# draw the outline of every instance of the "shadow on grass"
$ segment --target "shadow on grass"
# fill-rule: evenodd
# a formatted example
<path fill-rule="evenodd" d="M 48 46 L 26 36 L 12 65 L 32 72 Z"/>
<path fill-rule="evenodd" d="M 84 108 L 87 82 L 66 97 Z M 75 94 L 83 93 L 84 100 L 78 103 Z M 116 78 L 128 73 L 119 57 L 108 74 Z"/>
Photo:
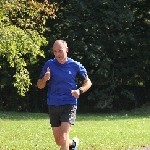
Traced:
<path fill-rule="evenodd" d="M 133 119 L 140 119 L 149 118 L 150 120 L 150 114 L 146 114 L 134 113 L 127 112 L 125 113 L 119 113 L 103 114 L 97 114 L 99 113 L 95 114 L 97 113 L 93 114 L 77 114 L 77 121 L 90 121 L 88 120 L 95 121 L 104 121 L 109 120 L 109 121 L 113 120 L 111 121 L 118 120 Z"/>
<path fill-rule="evenodd" d="M 25 113 L 21 112 L 8 112 L 4 111 L 6 112 L 0 111 L 0 119 L 5 120 L 5 119 L 8 120 L 8 119 L 11 120 L 30 120 L 45 119 L 49 119 L 49 118 L 48 114 L 44 113 L 33 113 L 23 112 Z"/>
<path fill-rule="evenodd" d="M 150 104 L 148 105 L 144 105 L 140 108 L 135 109 L 130 111 L 123 111 L 119 113 L 106 113 L 104 114 L 100 113 L 90 114 L 92 113 L 87 114 L 83 114 L 77 115 L 78 122 L 79 121 L 83 121 L 81 120 L 86 121 L 92 120 L 95 121 L 93 120 L 98 121 L 103 121 L 110 120 L 108 121 L 115 120 L 130 119 L 142 119 L 146 118 L 150 119 Z"/>
<path fill-rule="evenodd" d="M 105 113 L 107 114 L 96 113 L 92 114 L 93 113 L 81 114 L 77 114 L 77 121 L 104 121 L 108 120 L 111 121 L 115 120 L 132 119 L 136 119 L 149 118 L 150 120 L 150 113 L 131 112 L 123 112 L 121 113 L 113 113 L 109 114 Z M 20 112 L 6 112 L 0 111 L 0 119 L 5 120 L 32 120 L 45 119 L 49 119 L 49 117 L 47 113 L 36 113 Z"/>

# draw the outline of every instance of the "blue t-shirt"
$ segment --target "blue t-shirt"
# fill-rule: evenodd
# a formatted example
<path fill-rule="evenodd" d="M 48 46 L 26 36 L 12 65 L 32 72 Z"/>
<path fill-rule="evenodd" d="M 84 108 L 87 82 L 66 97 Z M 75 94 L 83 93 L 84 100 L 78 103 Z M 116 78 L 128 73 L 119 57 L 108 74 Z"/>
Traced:
<path fill-rule="evenodd" d="M 71 90 L 77 90 L 76 77 L 78 73 L 81 78 L 81 80 L 87 79 L 87 72 L 83 65 L 78 62 L 73 60 L 74 59 L 68 58 L 68 60 L 64 64 L 60 64 L 55 58 L 53 59 L 51 59 L 46 62 L 42 70 L 40 78 L 42 78 L 46 72 L 46 71 L 49 66 L 50 70 L 50 75 L 51 77 L 49 81 L 48 82 L 48 87 L 47 100 L 47 104 L 50 105 L 59 106 L 69 104 L 73 104 L 77 105 L 77 99 L 71 95 Z"/>

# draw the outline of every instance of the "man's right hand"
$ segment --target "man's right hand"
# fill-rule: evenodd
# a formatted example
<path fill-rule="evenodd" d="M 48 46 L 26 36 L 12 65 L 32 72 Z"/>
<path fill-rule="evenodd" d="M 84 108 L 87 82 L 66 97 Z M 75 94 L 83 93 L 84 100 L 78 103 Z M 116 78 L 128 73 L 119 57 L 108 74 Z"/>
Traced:
<path fill-rule="evenodd" d="M 48 67 L 46 72 L 43 78 L 45 82 L 49 80 L 50 80 L 50 68 Z"/>

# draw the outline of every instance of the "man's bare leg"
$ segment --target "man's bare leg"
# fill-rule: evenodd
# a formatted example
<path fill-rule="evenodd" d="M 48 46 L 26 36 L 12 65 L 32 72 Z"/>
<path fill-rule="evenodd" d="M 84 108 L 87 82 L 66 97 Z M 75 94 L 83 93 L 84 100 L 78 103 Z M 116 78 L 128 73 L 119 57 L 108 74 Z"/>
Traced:
<path fill-rule="evenodd" d="M 71 124 L 67 122 L 62 122 L 60 127 L 52 127 L 53 133 L 55 140 L 56 144 L 61 147 L 60 150 L 69 150 L 69 146 L 72 145 L 72 141 L 69 139 L 69 135 L 71 127 Z"/>

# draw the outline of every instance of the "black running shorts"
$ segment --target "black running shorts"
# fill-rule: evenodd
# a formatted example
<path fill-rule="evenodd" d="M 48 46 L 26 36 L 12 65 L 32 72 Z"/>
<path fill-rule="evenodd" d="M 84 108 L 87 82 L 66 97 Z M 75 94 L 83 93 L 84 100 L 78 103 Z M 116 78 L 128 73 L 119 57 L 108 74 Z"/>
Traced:
<path fill-rule="evenodd" d="M 52 127 L 59 127 L 61 124 L 61 122 L 68 122 L 72 125 L 74 125 L 75 120 L 76 118 L 76 114 L 77 106 L 75 105 L 70 105 L 54 106 L 50 105 L 48 106 L 50 121 L 50 123 Z"/>

